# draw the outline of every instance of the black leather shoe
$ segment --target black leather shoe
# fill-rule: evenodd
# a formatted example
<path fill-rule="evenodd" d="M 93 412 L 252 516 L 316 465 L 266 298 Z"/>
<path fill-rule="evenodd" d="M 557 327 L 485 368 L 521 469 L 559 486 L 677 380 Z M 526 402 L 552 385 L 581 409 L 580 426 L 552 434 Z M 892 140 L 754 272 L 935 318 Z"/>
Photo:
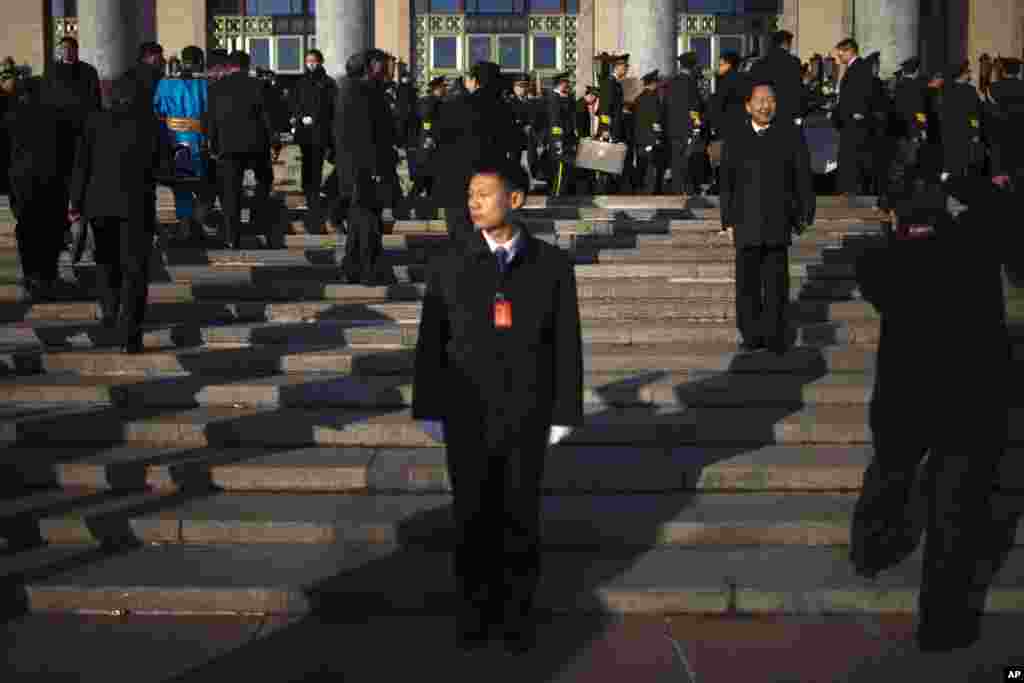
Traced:
<path fill-rule="evenodd" d="M 140 354 L 144 352 L 143 338 L 141 333 L 133 336 L 126 342 L 122 345 L 122 353 L 127 354 Z"/>
<path fill-rule="evenodd" d="M 738 346 L 739 351 L 745 353 L 751 353 L 766 348 L 763 340 L 756 338 L 749 340 L 743 340 Z"/>
<path fill-rule="evenodd" d="M 957 649 L 971 647 L 980 637 L 980 617 L 974 614 L 954 618 L 932 619 L 922 618 L 917 628 L 915 636 L 919 649 L 923 652 L 949 652 Z"/>

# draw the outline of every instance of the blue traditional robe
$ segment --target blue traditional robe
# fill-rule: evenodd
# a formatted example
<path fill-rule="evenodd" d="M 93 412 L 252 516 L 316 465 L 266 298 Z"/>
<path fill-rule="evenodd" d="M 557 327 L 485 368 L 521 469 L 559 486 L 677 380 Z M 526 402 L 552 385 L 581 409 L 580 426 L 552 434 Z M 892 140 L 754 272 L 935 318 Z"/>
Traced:
<path fill-rule="evenodd" d="M 181 177 L 196 177 L 205 178 L 207 174 L 206 163 L 201 151 L 206 137 L 200 126 L 208 105 L 208 82 L 202 78 L 163 78 L 154 96 L 154 108 L 162 123 L 162 128 L 176 149 L 183 146 L 188 148 L 188 154 L 176 150 L 176 176 Z M 176 216 L 179 220 L 191 218 L 194 212 L 194 196 L 191 190 L 175 189 Z"/>

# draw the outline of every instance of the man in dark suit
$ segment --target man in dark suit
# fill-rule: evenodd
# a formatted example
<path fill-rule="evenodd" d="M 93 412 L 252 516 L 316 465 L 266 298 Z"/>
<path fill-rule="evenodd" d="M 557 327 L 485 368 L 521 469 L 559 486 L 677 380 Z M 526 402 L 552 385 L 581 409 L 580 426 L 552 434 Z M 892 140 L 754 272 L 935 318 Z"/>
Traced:
<path fill-rule="evenodd" d="M 336 168 L 341 196 L 350 198 L 345 254 L 342 269 L 347 280 L 371 286 L 394 283 L 394 275 L 382 260 L 383 246 L 382 210 L 395 194 L 389 184 L 397 161 L 393 121 L 384 89 L 388 56 L 383 51 L 371 49 L 351 57 L 346 64 L 346 77 L 339 82 L 335 116 Z"/>
<path fill-rule="evenodd" d="M 772 46 L 768 53 L 754 65 L 750 72 L 750 77 L 753 82 L 765 82 L 773 85 L 778 100 L 776 116 L 776 121 L 791 121 L 801 126 L 806 107 L 806 90 L 803 85 L 800 59 L 791 54 L 794 35 L 788 31 L 781 30 L 771 34 Z"/>
<path fill-rule="evenodd" d="M 1020 80 L 1021 70 L 1021 60 L 1009 58 L 1003 60 L 1004 77 L 992 83 L 991 93 L 994 104 L 993 124 L 996 129 L 991 132 L 993 175 L 997 176 L 1008 175 L 1018 187 L 1024 188 L 1024 135 L 1021 134 L 1024 129 L 1024 81 Z"/>
<path fill-rule="evenodd" d="M 597 58 L 605 60 L 608 69 L 599 82 L 598 119 L 598 138 L 604 141 L 626 144 L 630 144 L 631 132 L 627 128 L 627 113 L 625 107 L 623 81 L 628 73 L 629 67 L 629 53 L 620 55 L 604 55 Z M 595 194 L 610 194 L 624 190 L 628 183 L 629 153 L 622 173 L 618 176 L 601 172 L 594 173 Z"/>
<path fill-rule="evenodd" d="M 154 113 L 137 106 L 138 81 L 130 77 L 120 79 L 114 84 L 111 110 L 92 114 L 88 119 L 77 153 L 71 188 L 72 212 L 80 214 L 83 221 L 91 221 L 96 241 L 96 258 L 101 295 L 102 322 L 105 327 L 118 329 L 121 344 L 125 353 L 140 353 L 143 349 L 141 326 L 144 320 L 149 280 L 149 260 L 152 249 L 156 220 L 155 176 L 161 171 L 171 172 L 170 150 L 162 141 L 159 123 Z"/>
<path fill-rule="evenodd" d="M 152 108 L 158 85 L 163 76 L 166 64 L 163 47 L 155 42 L 144 42 L 139 49 L 137 64 L 127 71 L 125 75 L 136 81 L 137 85 L 135 89 L 138 104 L 145 108 Z"/>
<path fill-rule="evenodd" d="M 664 107 L 657 93 L 659 74 L 656 70 L 643 76 L 642 80 L 644 89 L 634 102 L 633 108 L 634 138 L 636 153 L 636 162 L 633 186 L 642 194 L 661 194 L 664 175 L 666 156 L 664 130 Z"/>
<path fill-rule="evenodd" d="M 726 52 L 720 57 L 716 90 L 708 104 L 708 121 L 720 139 L 731 129 L 744 122 L 747 116 L 745 107 L 746 99 L 750 86 L 749 74 L 741 73 L 739 69 L 739 57 L 736 53 Z"/>
<path fill-rule="evenodd" d="M 473 237 L 473 225 L 466 206 L 466 192 L 474 168 L 482 164 L 493 165 L 514 157 L 518 142 L 512 112 L 502 99 L 502 79 L 499 65 L 489 62 L 480 62 L 473 66 L 465 80 L 468 92 L 443 104 L 441 110 L 436 159 L 437 169 L 444 169 L 435 176 L 436 205 L 444 207 L 449 236 L 459 242 Z"/>
<path fill-rule="evenodd" d="M 207 116 L 210 155 L 218 161 L 218 175 L 221 182 L 225 225 L 224 240 L 229 247 L 239 250 L 241 239 L 241 216 L 244 174 L 247 169 L 253 170 L 256 178 L 256 193 L 250 214 L 250 224 L 255 224 L 267 208 L 273 177 L 271 162 L 271 147 L 274 128 L 267 84 L 249 76 L 250 58 L 246 52 L 235 52 L 230 56 L 229 75 L 210 86 Z M 266 229 L 267 247 L 272 246 L 269 225 Z"/>
<path fill-rule="evenodd" d="M 667 130 L 670 148 L 672 181 L 672 193 L 692 195 L 696 188 L 690 171 L 691 145 L 695 140 L 695 124 L 701 122 L 704 109 L 699 91 L 696 73 L 698 66 L 697 55 L 690 51 L 679 56 L 679 72 L 670 82 L 665 103 Z"/>
<path fill-rule="evenodd" d="M 67 205 L 55 199 L 66 191 L 62 164 L 63 152 L 60 148 L 60 116 L 55 106 L 43 103 L 40 79 L 29 79 L 18 83 L 19 91 L 10 97 L 17 100 L 2 122 L 11 139 L 10 171 L 11 191 L 11 207 L 17 222 L 15 232 L 25 288 L 33 299 L 45 300 L 54 297 L 58 288 L 58 262 L 63 243 L 63 231 L 67 215 Z"/>
<path fill-rule="evenodd" d="M 840 62 L 846 65 L 847 69 L 840 83 L 838 107 L 833 114 L 833 122 L 840 132 L 838 182 L 839 190 L 851 202 L 856 195 L 860 194 L 862 181 L 872 176 L 873 153 L 874 106 L 876 102 L 876 93 L 873 74 L 870 65 L 858 57 L 859 47 L 854 39 L 846 39 L 837 44 L 836 48 Z"/>
<path fill-rule="evenodd" d="M 476 231 L 461 249 L 453 249 L 430 265 L 415 360 L 413 417 L 424 422 L 425 431 L 446 443 L 457 538 L 453 565 L 460 602 L 457 614 L 458 646 L 469 649 L 485 646 L 490 629 L 502 628 L 506 647 L 516 653 L 530 649 L 534 639 L 531 611 L 540 573 L 540 492 L 547 447 L 565 437 L 572 426 L 582 423 L 582 347 L 576 283 L 572 261 L 559 249 L 533 237 L 524 226 L 512 222 L 508 213 L 523 206 L 528 180 L 519 165 L 507 161 L 497 168 L 478 168 L 469 186 L 469 206 Z"/>
<path fill-rule="evenodd" d="M 790 121 L 774 121 L 775 104 L 774 91 L 770 84 L 755 84 L 746 104 L 751 123 L 741 127 L 725 141 L 721 170 L 721 208 L 723 229 L 733 229 L 736 249 L 736 298 L 737 324 L 742 337 L 741 350 L 748 351 L 766 348 L 783 354 L 788 346 L 786 313 L 789 300 L 788 250 L 793 232 L 800 233 L 813 222 L 816 206 L 808 149 L 800 129 Z"/>
<path fill-rule="evenodd" d="M 323 55 L 319 50 L 308 50 L 305 56 L 306 71 L 295 85 L 291 95 L 291 122 L 294 132 L 294 140 L 299 146 L 302 159 L 301 176 L 307 207 L 305 226 L 308 233 L 324 234 L 324 216 L 321 199 L 324 160 L 329 156 L 333 142 L 332 134 L 336 87 L 334 80 L 327 74 L 323 66 Z"/>
<path fill-rule="evenodd" d="M 981 102 L 976 89 L 969 81 L 970 75 L 970 63 L 966 61 L 952 65 L 946 72 L 942 95 L 942 103 L 940 112 L 942 127 L 943 171 L 954 176 L 968 175 L 980 161 L 975 154 L 980 140 Z"/>

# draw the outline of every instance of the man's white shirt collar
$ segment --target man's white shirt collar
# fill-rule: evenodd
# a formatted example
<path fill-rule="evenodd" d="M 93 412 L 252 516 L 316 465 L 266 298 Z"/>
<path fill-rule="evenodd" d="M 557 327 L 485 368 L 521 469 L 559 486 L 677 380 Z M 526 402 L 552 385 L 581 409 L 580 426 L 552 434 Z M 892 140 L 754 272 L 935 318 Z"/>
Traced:
<path fill-rule="evenodd" d="M 508 261 L 511 262 L 514 258 L 520 246 L 522 231 L 517 229 L 513 236 L 508 242 L 501 244 L 495 241 L 487 231 L 481 230 L 482 233 L 492 254 L 496 253 L 499 246 L 504 247 L 508 255 Z"/>
<path fill-rule="evenodd" d="M 752 120 L 751 123 L 754 131 L 759 132 L 762 130 L 766 130 L 770 128 L 771 124 L 764 126 L 758 124 Z"/>

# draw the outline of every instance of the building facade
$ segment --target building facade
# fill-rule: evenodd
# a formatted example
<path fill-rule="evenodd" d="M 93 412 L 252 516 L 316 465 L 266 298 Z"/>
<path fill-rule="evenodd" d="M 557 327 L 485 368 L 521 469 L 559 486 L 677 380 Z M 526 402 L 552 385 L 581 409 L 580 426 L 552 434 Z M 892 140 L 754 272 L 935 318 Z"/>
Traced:
<path fill-rule="evenodd" d="M 329 72 L 340 75 L 348 54 L 376 45 L 406 61 L 421 86 L 437 75 L 458 75 L 480 60 L 495 61 L 508 71 L 525 71 L 544 77 L 566 70 L 574 74 L 577 90 L 593 82 L 593 56 L 603 51 L 632 54 L 632 80 L 655 68 L 666 74 L 675 73 L 675 56 L 693 49 L 705 67 L 713 67 L 722 51 L 733 51 L 745 55 L 763 51 L 769 32 L 784 27 L 796 35 L 796 51 L 803 60 L 815 53 L 827 54 L 837 41 L 851 35 L 861 43 L 863 54 L 880 51 L 883 75 L 893 72 L 906 57 L 920 55 L 927 70 L 941 69 L 951 61 L 983 54 L 1021 56 L 1024 48 L 1024 0 L 24 0 L 6 8 L 4 51 L 39 74 L 53 58 L 61 36 L 74 34 L 80 41 L 82 58 L 94 64 L 107 81 L 131 65 L 139 42 L 156 39 L 173 55 L 188 45 L 248 50 L 255 64 L 285 74 L 300 74 L 305 50 L 316 46 L 325 53 Z"/>

